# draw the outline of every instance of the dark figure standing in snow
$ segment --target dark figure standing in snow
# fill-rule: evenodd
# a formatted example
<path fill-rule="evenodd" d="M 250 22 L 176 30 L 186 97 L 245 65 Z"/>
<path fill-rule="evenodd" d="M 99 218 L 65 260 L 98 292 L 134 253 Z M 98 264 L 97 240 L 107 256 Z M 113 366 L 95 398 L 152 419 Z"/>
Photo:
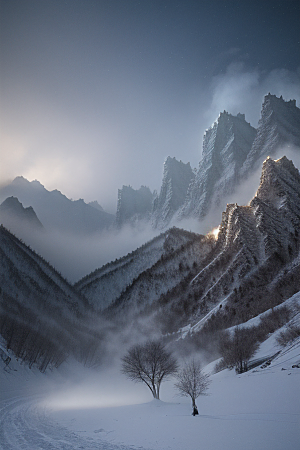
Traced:
<path fill-rule="evenodd" d="M 197 407 L 195 404 L 193 407 L 193 411 L 192 415 L 194 416 L 199 414 L 198 411 Z"/>

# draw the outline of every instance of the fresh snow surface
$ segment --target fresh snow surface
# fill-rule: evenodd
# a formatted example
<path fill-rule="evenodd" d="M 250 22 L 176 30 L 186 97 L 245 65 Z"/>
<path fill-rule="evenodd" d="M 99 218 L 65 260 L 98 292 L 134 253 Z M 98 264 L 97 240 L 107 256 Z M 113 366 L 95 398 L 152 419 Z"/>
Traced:
<path fill-rule="evenodd" d="M 84 377 L 80 368 L 74 364 L 72 381 L 66 382 L 64 369 L 45 375 L 22 366 L 12 359 L 10 371 L 1 368 L 0 378 L 1 386 L 0 450 L 7 450 L 100 450 L 143 450 L 197 450 L 201 449 L 212 450 L 251 450 L 255 449 L 274 450 L 294 450 L 300 447 L 300 369 L 291 366 L 300 362 L 300 339 L 281 351 L 280 355 L 274 359 L 269 367 L 263 369 L 259 367 L 241 375 L 236 375 L 234 371 L 226 370 L 213 375 L 208 394 L 197 399 L 199 416 L 192 417 L 190 400 L 176 396 L 172 381 L 164 383 L 161 390 L 162 401 L 152 400 L 147 388 L 142 385 L 135 385 L 120 375 L 118 368 L 115 373 L 86 373 Z M 278 347 L 273 334 L 259 349 L 257 357 L 276 353 Z M 208 371 L 213 369 L 214 363 L 204 369 Z"/>

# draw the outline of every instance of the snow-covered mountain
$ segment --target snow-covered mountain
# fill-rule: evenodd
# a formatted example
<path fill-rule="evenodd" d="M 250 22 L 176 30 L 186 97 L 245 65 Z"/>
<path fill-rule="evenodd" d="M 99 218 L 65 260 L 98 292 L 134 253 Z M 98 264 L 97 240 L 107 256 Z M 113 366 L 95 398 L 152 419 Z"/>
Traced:
<path fill-rule="evenodd" d="M 50 266 L 15 237 L 2 227 L 0 237 L 1 273 L 1 332 L 10 347 L 22 358 L 37 362 L 42 369 L 48 364 L 56 365 L 69 354 L 74 354 L 77 359 L 89 363 L 101 354 L 101 333 L 105 333 L 104 318 L 120 331 L 128 328 L 159 333 L 180 333 L 183 328 L 199 333 L 210 333 L 244 322 L 281 303 L 300 290 L 299 268 L 300 264 L 300 174 L 291 161 L 284 157 L 278 160 L 267 159 L 263 164 L 261 181 L 255 197 L 247 206 L 228 204 L 218 231 L 204 236 L 176 228 L 172 228 L 128 255 L 104 266 L 79 281 L 73 288 Z"/>
<path fill-rule="evenodd" d="M 151 211 L 152 213 L 154 195 L 148 187 L 142 186 L 137 191 L 130 186 L 124 186 L 118 190 L 118 198 L 116 218 L 116 223 L 119 228 L 126 224 L 130 224 L 134 225 L 137 221 L 149 221 Z"/>
<path fill-rule="evenodd" d="M 17 177 L 9 184 L 0 188 L 0 202 L 11 196 L 17 197 L 20 202 L 26 207 L 32 207 L 40 219 L 46 230 L 56 230 L 69 233 L 89 234 L 106 229 L 114 222 L 114 216 L 85 203 L 82 199 L 75 201 L 70 200 L 58 190 L 50 191 L 46 190 L 42 184 L 36 180 L 31 182 L 22 177 Z"/>
<path fill-rule="evenodd" d="M 154 323 L 161 324 L 164 332 L 175 331 L 189 323 L 201 323 L 209 328 L 216 329 L 242 322 L 285 300 L 300 290 L 299 268 L 300 264 L 299 248 L 300 212 L 300 177 L 299 172 L 288 158 L 284 157 L 276 161 L 269 158 L 263 164 L 261 182 L 256 195 L 248 206 L 228 205 L 223 215 L 217 239 L 210 236 L 195 238 L 193 242 L 180 247 L 165 260 L 161 260 L 134 278 L 131 284 L 112 304 L 107 311 L 109 316 L 123 318 L 137 314 L 152 315 Z"/>
<path fill-rule="evenodd" d="M 164 163 L 163 177 L 162 184 L 159 196 L 154 201 L 152 220 L 153 226 L 160 229 L 166 228 L 169 224 L 175 213 L 182 206 L 187 194 L 190 183 L 194 180 L 195 175 L 189 163 L 186 164 L 181 161 L 178 161 L 174 158 L 168 157 Z"/>
<path fill-rule="evenodd" d="M 202 158 L 195 174 L 189 165 L 170 157 L 165 160 L 162 184 L 159 196 L 154 200 L 151 221 L 153 227 L 163 230 L 172 224 L 178 226 L 181 220 L 192 218 L 202 221 L 211 213 L 215 216 L 223 211 L 229 196 L 233 197 L 239 190 L 243 190 L 243 182 L 260 167 L 264 159 L 268 156 L 274 157 L 277 151 L 286 147 L 300 148 L 300 110 L 296 105 L 296 100 L 285 101 L 282 97 L 278 98 L 274 95 L 268 94 L 264 99 L 258 129 L 253 128 L 245 119 L 245 115 L 240 113 L 235 116 L 225 111 L 221 113 L 213 125 L 205 132 L 203 140 Z M 123 215 L 131 215 L 132 207 L 126 206 L 124 201 L 124 208 Z"/>
<path fill-rule="evenodd" d="M 246 122 L 244 113 L 234 116 L 224 111 L 218 118 L 211 128 L 206 131 L 203 140 L 203 146 L 202 159 L 199 164 L 199 168 L 194 181 L 188 191 L 183 205 L 179 213 L 179 218 L 190 217 L 194 217 L 202 219 L 207 215 L 210 209 L 219 206 L 220 202 L 229 195 L 233 193 L 239 180 L 239 172 L 248 155 L 255 137 L 256 131 L 250 124 Z"/>

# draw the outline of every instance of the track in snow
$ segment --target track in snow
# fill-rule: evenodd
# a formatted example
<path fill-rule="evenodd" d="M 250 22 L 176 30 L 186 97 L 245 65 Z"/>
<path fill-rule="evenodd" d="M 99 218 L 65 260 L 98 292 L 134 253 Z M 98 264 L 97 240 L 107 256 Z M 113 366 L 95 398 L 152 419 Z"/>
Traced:
<path fill-rule="evenodd" d="M 95 441 L 91 438 L 84 438 L 52 421 L 48 416 L 45 408 L 39 404 L 38 398 L 32 397 L 15 397 L 0 402 L 0 449 L 3 450 L 101 450 L 133 450 L 137 447 L 110 444 L 106 442 Z"/>

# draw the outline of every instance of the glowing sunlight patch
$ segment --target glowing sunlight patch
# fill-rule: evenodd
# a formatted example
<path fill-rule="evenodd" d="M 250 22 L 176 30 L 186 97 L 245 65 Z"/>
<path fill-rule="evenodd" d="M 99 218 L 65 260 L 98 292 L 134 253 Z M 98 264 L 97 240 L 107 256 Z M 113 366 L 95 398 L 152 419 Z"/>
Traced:
<path fill-rule="evenodd" d="M 218 238 L 219 230 L 220 232 L 220 227 L 216 227 L 218 228 L 214 228 L 211 232 L 211 233 L 214 237 L 216 239 Z"/>

